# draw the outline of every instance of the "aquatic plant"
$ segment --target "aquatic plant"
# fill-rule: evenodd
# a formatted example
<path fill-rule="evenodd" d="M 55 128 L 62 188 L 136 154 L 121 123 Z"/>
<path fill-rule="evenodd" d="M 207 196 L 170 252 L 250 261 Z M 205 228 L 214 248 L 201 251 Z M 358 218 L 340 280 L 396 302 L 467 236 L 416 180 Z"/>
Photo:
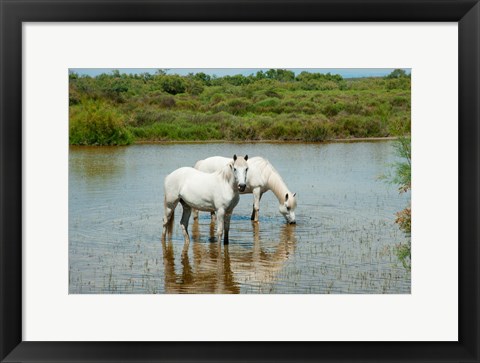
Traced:
<path fill-rule="evenodd" d="M 405 193 L 411 190 L 411 141 L 410 137 L 399 137 L 395 142 L 395 149 L 397 156 L 401 158 L 400 161 L 393 164 L 394 173 L 381 177 L 389 182 L 397 185 L 399 193 Z M 395 221 L 407 237 L 407 242 L 398 244 L 396 247 L 396 252 L 397 256 L 407 270 L 411 270 L 411 207 L 409 204 L 406 208 L 396 213 L 396 217 Z"/>

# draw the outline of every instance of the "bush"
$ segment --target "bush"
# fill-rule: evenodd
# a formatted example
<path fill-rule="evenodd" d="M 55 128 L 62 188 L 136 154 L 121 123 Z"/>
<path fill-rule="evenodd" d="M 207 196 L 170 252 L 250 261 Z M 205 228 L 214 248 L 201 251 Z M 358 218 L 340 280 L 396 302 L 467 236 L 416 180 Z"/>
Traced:
<path fill-rule="evenodd" d="M 169 109 L 175 107 L 176 103 L 175 99 L 173 96 L 167 95 L 160 93 L 156 93 L 151 96 L 150 100 L 150 104 L 156 105 L 163 108 L 167 108 Z"/>
<path fill-rule="evenodd" d="M 278 91 L 271 89 L 265 91 L 265 95 L 270 98 L 283 98 L 283 97 Z"/>
<path fill-rule="evenodd" d="M 103 102 L 97 101 L 86 101 L 86 102 L 70 110 L 69 141 L 72 145 L 123 145 L 130 144 L 133 140 L 133 136 L 130 131 L 126 128 L 123 115 L 121 114 L 111 106 Z"/>
<path fill-rule="evenodd" d="M 312 123 L 303 129 L 303 133 L 302 136 L 305 141 L 318 142 L 328 140 L 331 136 L 331 129 L 329 124 L 319 121 L 317 121 Z"/>
<path fill-rule="evenodd" d="M 178 76 L 163 76 L 161 79 L 160 83 L 163 90 L 164 91 L 170 94 L 177 95 L 175 94 L 184 93 L 186 90 L 186 86 L 185 82 L 182 77 Z"/>
<path fill-rule="evenodd" d="M 411 242 L 407 242 L 409 243 L 401 243 L 397 245 L 396 246 L 396 254 L 403 266 L 407 271 L 411 271 Z"/>
<path fill-rule="evenodd" d="M 411 190 L 411 141 L 409 137 L 399 137 L 395 143 L 396 155 L 402 159 L 394 164 L 393 163 L 394 175 L 384 175 L 382 178 L 389 182 L 397 185 L 398 187 L 399 193 L 405 193 Z M 407 270 L 411 270 L 411 206 L 409 205 L 401 211 L 396 213 L 396 217 L 395 221 L 408 238 L 408 242 L 397 244 L 396 251 L 397 256 Z"/>
<path fill-rule="evenodd" d="M 238 115 L 245 114 L 250 104 L 250 102 L 246 99 L 233 99 L 227 102 L 228 112 L 234 115 Z"/>
<path fill-rule="evenodd" d="M 336 103 L 327 104 L 322 110 L 322 113 L 327 116 L 335 116 L 339 113 L 345 109 L 345 104 L 340 102 Z"/>
<path fill-rule="evenodd" d="M 281 103 L 281 101 L 277 98 L 268 98 L 258 102 L 251 106 L 251 111 L 255 113 L 279 113 L 280 111 L 279 107 Z"/>
<path fill-rule="evenodd" d="M 230 140 L 292 140 L 321 141 L 333 138 L 356 137 L 378 137 L 392 135 L 405 135 L 410 133 L 410 77 L 397 72 L 392 77 L 345 79 L 338 75 L 303 72 L 295 77 L 290 70 L 278 70 L 260 71 L 255 75 L 245 75 L 222 77 L 209 76 L 204 73 L 190 74 L 186 76 L 170 75 L 167 71 L 161 70 L 155 74 L 122 74 L 118 71 L 93 77 L 71 74 L 69 78 L 69 92 L 71 143 L 82 144 L 121 144 L 130 142 L 132 135 L 145 140 L 209 140 L 217 139 Z M 96 123 L 99 128 L 98 132 L 92 129 Z"/>

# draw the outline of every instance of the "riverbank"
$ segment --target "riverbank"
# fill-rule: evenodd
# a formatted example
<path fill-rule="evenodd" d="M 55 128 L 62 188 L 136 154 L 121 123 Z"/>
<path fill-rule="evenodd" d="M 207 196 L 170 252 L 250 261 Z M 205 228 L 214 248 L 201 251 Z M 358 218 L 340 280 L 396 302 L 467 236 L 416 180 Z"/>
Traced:
<path fill-rule="evenodd" d="M 343 138 L 326 140 L 318 142 L 311 142 L 299 140 L 290 140 L 286 141 L 278 140 L 245 140 L 241 141 L 219 140 L 190 141 L 169 141 L 147 140 L 140 140 L 133 143 L 137 145 L 162 144 L 302 144 L 335 143 L 344 143 L 367 142 L 382 142 L 386 141 L 397 140 L 400 136 L 390 136 L 388 137 L 381 137 L 359 138 Z"/>
<path fill-rule="evenodd" d="M 317 142 L 297 140 L 284 141 L 274 140 L 245 140 L 241 141 L 219 140 L 186 141 L 169 141 L 147 140 L 139 140 L 132 143 L 129 145 L 183 145 L 195 145 L 218 144 L 235 144 L 239 145 L 248 144 L 303 144 L 307 145 L 314 144 L 349 143 L 380 142 L 386 142 L 398 139 L 401 136 L 391 136 L 389 137 L 354 138 L 345 138 L 326 140 Z M 72 147 L 77 147 L 81 148 L 86 147 L 97 147 L 102 146 L 104 147 L 115 146 L 119 145 L 69 145 Z"/>

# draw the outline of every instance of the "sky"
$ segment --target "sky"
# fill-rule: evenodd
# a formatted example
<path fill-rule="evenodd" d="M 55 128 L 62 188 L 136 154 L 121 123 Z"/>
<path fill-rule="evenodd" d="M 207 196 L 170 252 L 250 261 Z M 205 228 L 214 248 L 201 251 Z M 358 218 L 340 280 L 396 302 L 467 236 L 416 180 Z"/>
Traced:
<path fill-rule="evenodd" d="M 393 71 L 393 68 L 285 68 L 292 71 L 297 75 L 303 71 L 318 73 L 326 73 L 339 74 L 345 78 L 349 78 L 370 77 L 375 76 L 379 77 L 387 75 Z M 221 77 L 227 75 L 234 75 L 241 74 L 245 76 L 255 73 L 260 70 L 267 71 L 269 68 L 173 68 L 168 69 L 167 74 L 173 74 L 186 75 L 189 73 L 195 73 L 202 72 L 211 75 L 215 75 Z M 157 70 L 157 68 L 72 68 L 69 70 L 83 75 L 95 76 L 104 73 L 109 73 L 116 69 L 117 69 L 122 73 L 128 73 L 132 74 L 137 73 L 150 73 L 154 74 Z M 410 68 L 403 68 L 409 75 L 410 72 Z"/>

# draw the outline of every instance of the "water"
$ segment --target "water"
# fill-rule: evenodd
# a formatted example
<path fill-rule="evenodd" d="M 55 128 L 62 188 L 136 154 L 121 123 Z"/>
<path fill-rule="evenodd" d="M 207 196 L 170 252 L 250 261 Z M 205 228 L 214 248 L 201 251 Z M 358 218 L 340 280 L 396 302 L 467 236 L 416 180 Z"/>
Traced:
<path fill-rule="evenodd" d="M 71 147 L 69 159 L 69 293 L 83 293 L 303 293 L 410 293 L 410 273 L 405 270 L 395 254 L 395 245 L 407 240 L 394 222 L 396 213 L 408 204 L 410 196 L 399 194 L 395 186 L 378 180 L 379 176 L 386 173 L 396 158 L 392 142 L 378 142 L 317 144 L 204 144 L 138 145 L 126 147 Z M 201 213 L 198 223 L 191 221 L 189 229 L 192 240 L 187 250 L 179 227 L 182 206 L 177 206 L 173 239 L 162 244 L 161 237 L 163 210 L 163 179 L 168 173 L 181 166 L 192 166 L 196 160 L 215 155 L 234 155 L 263 156 L 270 160 L 281 175 L 291 191 L 297 193 L 297 225 L 287 225 L 278 211 L 278 202 L 272 192 L 264 194 L 260 206 L 260 223 L 250 222 L 253 195 L 243 195 L 232 217 L 229 246 L 216 243 L 208 213 Z"/>

